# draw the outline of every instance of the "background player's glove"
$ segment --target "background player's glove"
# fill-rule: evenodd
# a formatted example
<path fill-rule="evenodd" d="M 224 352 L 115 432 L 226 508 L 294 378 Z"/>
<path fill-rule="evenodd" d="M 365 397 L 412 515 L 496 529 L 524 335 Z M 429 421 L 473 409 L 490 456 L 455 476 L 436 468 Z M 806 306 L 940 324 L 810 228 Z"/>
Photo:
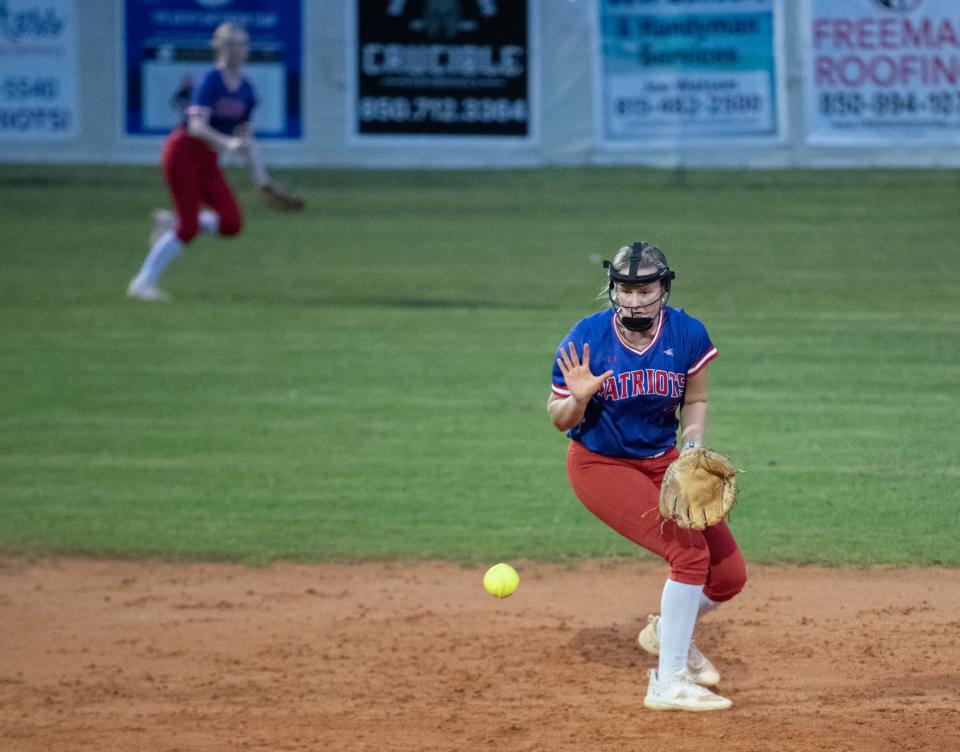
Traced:
<path fill-rule="evenodd" d="M 265 206 L 273 210 L 281 212 L 295 212 L 302 211 L 305 207 L 305 203 L 302 197 L 279 186 L 275 183 L 271 183 L 262 184 L 259 189 L 261 199 Z"/>
<path fill-rule="evenodd" d="M 736 470 L 724 456 L 705 448 L 696 447 L 684 450 L 680 455 L 666 470 L 660 492 L 659 506 L 661 515 L 665 520 L 673 521 L 680 527 L 701 530 L 708 526 L 715 525 L 726 517 L 736 501 Z"/>

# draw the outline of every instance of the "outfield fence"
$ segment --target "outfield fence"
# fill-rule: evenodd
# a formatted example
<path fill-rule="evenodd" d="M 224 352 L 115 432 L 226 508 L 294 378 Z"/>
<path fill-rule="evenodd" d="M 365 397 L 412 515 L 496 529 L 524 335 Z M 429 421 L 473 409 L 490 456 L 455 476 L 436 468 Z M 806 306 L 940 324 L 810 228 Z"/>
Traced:
<path fill-rule="evenodd" d="M 960 164 L 960 18 L 953 0 L 0 0 L 0 162 L 155 163 L 164 134 L 180 119 L 190 80 L 210 62 L 209 34 L 222 20 L 239 19 L 250 31 L 253 53 L 246 69 L 259 94 L 255 122 L 271 163 L 282 166 L 341 167 L 499 167 L 592 164 L 631 164 L 670 167 L 954 167 Z"/>

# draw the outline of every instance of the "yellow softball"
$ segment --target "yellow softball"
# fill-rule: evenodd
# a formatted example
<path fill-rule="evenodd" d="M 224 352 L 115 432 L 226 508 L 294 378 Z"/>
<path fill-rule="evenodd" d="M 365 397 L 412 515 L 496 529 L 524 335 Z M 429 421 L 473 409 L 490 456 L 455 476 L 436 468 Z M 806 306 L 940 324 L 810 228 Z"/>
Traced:
<path fill-rule="evenodd" d="M 519 576 L 512 566 L 505 563 L 498 563 L 487 570 L 483 578 L 483 583 L 486 590 L 492 595 L 498 598 L 505 598 L 511 595 L 517 589 L 519 582 Z"/>

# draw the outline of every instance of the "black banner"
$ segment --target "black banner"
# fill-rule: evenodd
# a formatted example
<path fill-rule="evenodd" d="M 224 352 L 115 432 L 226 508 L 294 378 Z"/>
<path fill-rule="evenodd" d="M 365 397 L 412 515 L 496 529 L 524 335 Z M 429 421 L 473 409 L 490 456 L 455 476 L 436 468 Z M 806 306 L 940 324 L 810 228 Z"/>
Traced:
<path fill-rule="evenodd" d="M 357 52 L 356 133 L 363 135 L 418 135 L 525 136 L 529 135 L 528 13 L 526 0 L 356 0 L 358 41 Z"/>

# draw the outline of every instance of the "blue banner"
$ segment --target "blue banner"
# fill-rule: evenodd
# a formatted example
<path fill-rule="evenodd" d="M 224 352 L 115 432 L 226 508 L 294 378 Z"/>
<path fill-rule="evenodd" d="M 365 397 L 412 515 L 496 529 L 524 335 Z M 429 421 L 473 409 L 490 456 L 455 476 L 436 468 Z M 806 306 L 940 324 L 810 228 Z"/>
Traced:
<path fill-rule="evenodd" d="M 252 123 L 259 138 L 296 139 L 303 135 L 301 100 L 302 61 L 302 17 L 301 0 L 125 0 L 126 132 L 131 135 L 158 135 L 166 133 L 183 119 L 193 81 L 213 65 L 213 52 L 210 42 L 214 29 L 225 21 L 238 22 L 248 31 L 251 45 L 250 56 L 243 72 L 253 85 L 258 101 Z"/>
<path fill-rule="evenodd" d="M 635 141 L 674 141 L 692 138 L 768 137 L 777 135 L 777 95 L 775 13 L 777 0 L 695 0 L 679 3 L 674 0 L 600 0 L 600 103 L 603 140 L 610 142 Z"/>
<path fill-rule="evenodd" d="M 75 0 L 0 0 L 0 142 L 30 142 L 68 140 L 78 136 L 78 33 L 79 20 Z"/>

